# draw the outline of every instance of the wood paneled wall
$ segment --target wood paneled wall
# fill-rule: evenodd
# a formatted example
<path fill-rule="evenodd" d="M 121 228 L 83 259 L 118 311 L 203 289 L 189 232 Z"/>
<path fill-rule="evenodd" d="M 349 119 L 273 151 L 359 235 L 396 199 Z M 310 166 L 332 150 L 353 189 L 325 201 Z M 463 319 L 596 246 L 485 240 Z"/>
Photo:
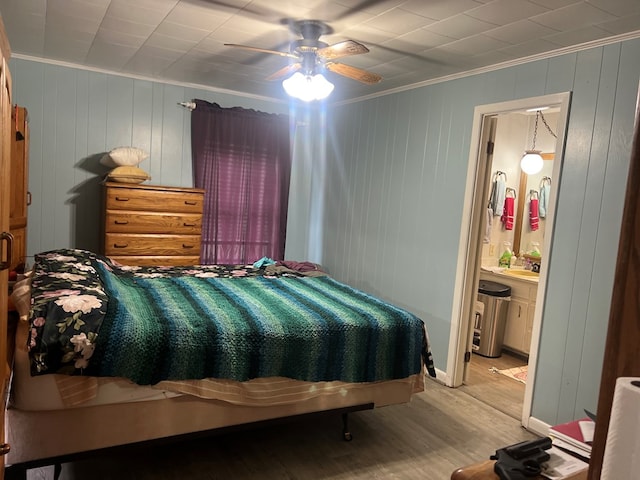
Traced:
<path fill-rule="evenodd" d="M 639 273 L 640 263 L 640 196 L 638 190 L 640 179 L 640 103 L 637 108 L 634 140 L 627 183 L 613 294 L 608 327 L 603 371 L 600 389 L 593 449 L 590 461 L 589 480 L 599 480 L 602 469 L 610 421 L 611 408 L 613 402 L 617 377 L 640 377 L 640 319 L 638 315 L 640 308 L 638 294 L 640 279 Z"/>
<path fill-rule="evenodd" d="M 567 141 L 559 189 L 546 296 L 532 412 L 534 417 L 551 424 L 583 416 L 583 408 L 596 409 L 618 242 L 631 145 L 635 102 L 640 74 L 640 40 L 631 40 L 407 91 L 335 108 L 329 115 L 327 173 L 323 198 L 325 215 L 322 261 L 336 277 L 415 312 L 427 322 L 437 367 L 445 370 L 452 318 L 453 294 L 474 106 L 567 91 L 572 92 Z"/>
<path fill-rule="evenodd" d="M 170 186 L 193 186 L 191 162 L 190 111 L 177 103 L 199 98 L 217 103 L 224 107 L 240 106 L 275 113 L 286 113 L 289 106 L 244 97 L 100 73 L 14 58 L 10 63 L 14 76 L 14 101 L 27 108 L 29 112 L 31 135 L 29 188 L 32 193 L 32 203 L 29 209 L 28 255 L 55 248 L 74 247 L 95 250 L 99 249 L 100 191 L 99 184 L 108 169 L 98 162 L 103 154 L 118 146 L 135 146 L 150 152 L 150 157 L 139 165 L 153 177 L 149 183 Z"/>

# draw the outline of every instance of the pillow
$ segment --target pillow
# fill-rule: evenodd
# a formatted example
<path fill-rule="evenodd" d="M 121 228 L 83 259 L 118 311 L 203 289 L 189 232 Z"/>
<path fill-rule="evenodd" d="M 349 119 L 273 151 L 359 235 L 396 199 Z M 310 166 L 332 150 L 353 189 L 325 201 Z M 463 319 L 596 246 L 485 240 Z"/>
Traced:
<path fill-rule="evenodd" d="M 151 179 L 150 175 L 140 168 L 133 166 L 120 166 L 115 168 L 107 174 L 107 179 L 111 181 L 123 183 L 129 183 L 138 184 L 150 179 Z"/>
<path fill-rule="evenodd" d="M 108 154 L 104 155 L 100 161 L 103 165 L 111 167 L 124 166 L 135 166 L 150 156 L 149 154 L 143 150 L 135 147 L 119 147 L 110 151 Z"/>

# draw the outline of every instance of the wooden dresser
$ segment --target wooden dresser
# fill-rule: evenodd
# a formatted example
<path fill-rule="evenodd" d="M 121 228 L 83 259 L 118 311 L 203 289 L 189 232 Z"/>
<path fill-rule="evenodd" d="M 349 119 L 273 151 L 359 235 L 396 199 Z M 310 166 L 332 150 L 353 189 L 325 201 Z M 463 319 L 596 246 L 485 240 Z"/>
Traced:
<path fill-rule="evenodd" d="M 103 254 L 123 264 L 130 265 L 192 265 L 200 263 L 200 248 L 204 190 L 200 189 L 106 182 L 103 187 L 103 213 L 104 217 Z"/>

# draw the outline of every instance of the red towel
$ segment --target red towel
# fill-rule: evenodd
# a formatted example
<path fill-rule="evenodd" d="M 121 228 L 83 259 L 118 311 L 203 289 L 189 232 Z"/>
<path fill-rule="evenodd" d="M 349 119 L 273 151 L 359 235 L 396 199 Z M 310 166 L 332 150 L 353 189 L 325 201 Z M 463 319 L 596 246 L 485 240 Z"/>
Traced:
<path fill-rule="evenodd" d="M 514 225 L 514 197 L 507 196 L 505 199 L 502 217 L 501 216 L 501 220 L 504 226 L 505 230 L 512 230 Z"/>
<path fill-rule="evenodd" d="M 532 198 L 530 201 L 530 210 L 529 208 L 530 224 L 531 230 L 534 231 L 538 230 L 539 226 L 539 216 L 538 212 L 539 208 L 539 200 Z"/>

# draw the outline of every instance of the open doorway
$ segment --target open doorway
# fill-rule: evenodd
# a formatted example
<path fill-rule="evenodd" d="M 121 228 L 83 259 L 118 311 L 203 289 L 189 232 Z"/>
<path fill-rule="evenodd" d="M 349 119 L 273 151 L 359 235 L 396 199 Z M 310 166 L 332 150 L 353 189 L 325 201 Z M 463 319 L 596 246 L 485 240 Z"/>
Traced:
<path fill-rule="evenodd" d="M 452 386 L 461 386 L 467 383 L 482 382 L 482 378 L 472 379 L 474 360 L 486 370 L 486 375 L 503 375 L 497 370 L 507 370 L 511 358 L 515 360 L 515 366 L 526 367 L 526 384 L 505 376 L 506 388 L 513 382 L 513 393 L 521 398 L 520 412 L 523 426 L 528 426 L 534 384 L 539 332 L 543 316 L 547 271 L 552 241 L 556 191 L 560 178 L 570 94 L 564 93 L 476 107 L 474 118 L 460 247 L 449 360 L 447 372 Z M 550 160 L 545 161 L 542 170 L 528 174 L 521 173 L 520 161 L 525 150 L 538 149 Z M 481 281 L 509 287 L 508 296 L 503 290 L 501 301 L 488 305 L 479 302 Z M 534 229 L 532 217 L 534 203 L 538 206 L 544 176 L 549 179 L 543 220 Z M 509 201 L 500 200 L 499 205 L 506 209 L 495 215 L 489 210 L 490 198 L 496 187 L 498 179 Z M 508 250 L 513 258 L 501 263 L 500 258 Z M 484 391 L 500 395 L 491 385 Z M 495 398 L 479 399 L 495 405 Z M 492 342 L 492 348 L 486 349 L 488 340 Z M 474 393 L 481 396 L 483 388 Z"/>

